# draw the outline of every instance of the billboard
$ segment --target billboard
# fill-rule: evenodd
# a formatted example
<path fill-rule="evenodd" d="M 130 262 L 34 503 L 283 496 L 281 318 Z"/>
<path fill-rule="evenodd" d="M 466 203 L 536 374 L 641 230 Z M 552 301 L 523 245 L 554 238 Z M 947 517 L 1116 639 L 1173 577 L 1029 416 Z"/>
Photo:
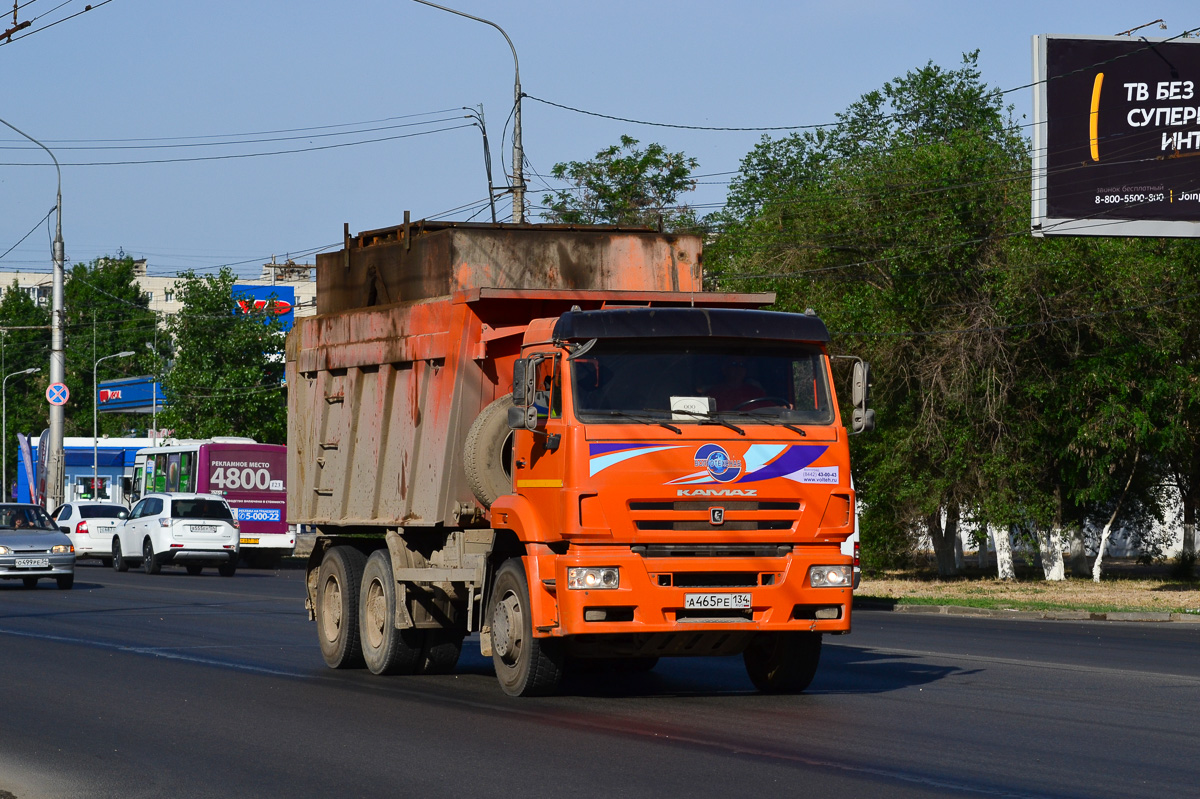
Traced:
<path fill-rule="evenodd" d="M 281 320 L 284 331 L 290 330 L 294 322 L 294 309 L 296 302 L 294 286 L 274 285 L 258 285 L 236 284 L 232 288 L 235 313 L 246 313 L 265 310 L 270 302 L 274 300 L 274 310 Z"/>
<path fill-rule="evenodd" d="M 159 410 L 167 405 L 161 384 L 157 383 L 152 376 L 137 377 L 100 381 L 97 388 L 97 408 L 100 413 L 113 412 L 140 413 L 151 413 L 155 411 L 155 404 Z"/>
<path fill-rule="evenodd" d="M 1200 40 L 1041 35 L 1034 37 L 1034 85 L 1032 225 L 1034 235 L 1081 235 L 1181 237 L 1200 236 Z"/>

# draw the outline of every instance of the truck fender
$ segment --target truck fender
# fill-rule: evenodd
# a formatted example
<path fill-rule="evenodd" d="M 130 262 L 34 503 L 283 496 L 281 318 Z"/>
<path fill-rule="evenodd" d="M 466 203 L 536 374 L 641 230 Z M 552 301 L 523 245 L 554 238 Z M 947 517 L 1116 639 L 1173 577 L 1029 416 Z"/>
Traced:
<path fill-rule="evenodd" d="M 544 544 L 529 544 L 527 548 L 527 555 L 522 558 L 528 583 L 532 616 L 533 616 L 532 631 L 535 638 L 555 636 L 559 628 L 557 602 L 556 597 L 549 587 L 554 585 L 555 565 L 556 555 Z"/>
<path fill-rule="evenodd" d="M 509 494 L 498 498 L 491 506 L 491 523 L 494 529 L 507 529 L 513 531 L 519 541 L 525 543 L 546 541 L 545 526 L 540 513 L 529 499 L 521 495 Z"/>

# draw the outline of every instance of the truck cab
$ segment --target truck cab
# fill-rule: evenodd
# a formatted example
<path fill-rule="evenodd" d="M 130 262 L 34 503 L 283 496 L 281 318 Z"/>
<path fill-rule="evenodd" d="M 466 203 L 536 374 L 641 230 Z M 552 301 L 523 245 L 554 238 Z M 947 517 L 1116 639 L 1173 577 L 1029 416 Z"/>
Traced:
<path fill-rule="evenodd" d="M 758 687 L 777 690 L 807 684 L 815 667 L 820 633 L 850 630 L 852 564 L 840 547 L 854 529 L 854 493 L 850 486 L 847 438 L 833 397 L 825 326 L 817 317 L 736 308 L 646 308 L 572 311 L 529 326 L 515 372 L 512 410 L 512 492 L 491 502 L 492 526 L 511 530 L 525 545 L 534 629 L 561 638 L 568 657 L 637 657 L 745 653 L 752 644 L 771 652 L 747 666 Z M 804 657 L 783 657 L 779 641 L 805 640 Z"/>

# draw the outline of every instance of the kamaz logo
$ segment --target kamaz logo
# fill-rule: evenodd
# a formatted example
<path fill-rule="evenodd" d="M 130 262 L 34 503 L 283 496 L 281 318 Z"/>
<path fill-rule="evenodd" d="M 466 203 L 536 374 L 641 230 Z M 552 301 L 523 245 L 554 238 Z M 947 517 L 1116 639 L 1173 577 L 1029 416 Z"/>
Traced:
<path fill-rule="evenodd" d="M 678 496 L 687 497 L 723 497 L 746 496 L 757 496 L 757 489 L 680 489 L 677 493 Z"/>

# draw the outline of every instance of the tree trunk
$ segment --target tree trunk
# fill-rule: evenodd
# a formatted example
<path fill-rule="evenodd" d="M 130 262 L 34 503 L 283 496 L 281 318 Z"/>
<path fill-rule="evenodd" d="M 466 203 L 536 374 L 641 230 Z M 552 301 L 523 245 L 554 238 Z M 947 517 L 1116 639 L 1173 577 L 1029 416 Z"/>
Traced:
<path fill-rule="evenodd" d="M 1198 483 L 1193 476 L 1189 481 L 1189 488 L 1186 492 L 1182 492 L 1183 510 L 1183 532 L 1181 550 L 1182 558 L 1194 557 L 1196 552 L 1196 531 L 1195 527 L 1196 491 L 1192 486 Z"/>
<path fill-rule="evenodd" d="M 1050 531 L 1038 529 L 1038 539 L 1039 553 L 1046 581 L 1060 581 L 1065 580 L 1065 570 L 1062 555 L 1062 502 L 1061 487 L 1055 486 L 1055 516 Z"/>
<path fill-rule="evenodd" d="M 988 539 L 989 531 L 986 529 L 977 534 L 977 564 L 982 573 L 986 573 L 989 566 L 989 552 Z"/>
<path fill-rule="evenodd" d="M 1062 555 L 1062 538 L 1059 526 L 1056 525 L 1047 530 L 1039 529 L 1037 533 L 1040 558 L 1046 581 L 1060 581 L 1065 580 L 1065 570 Z"/>
<path fill-rule="evenodd" d="M 1011 540 L 1011 531 L 1006 528 L 1001 532 L 993 532 L 996 554 L 998 580 L 1015 580 L 1015 572 L 1012 555 Z"/>
<path fill-rule="evenodd" d="M 1086 553 L 1086 544 L 1083 530 L 1081 525 L 1075 524 L 1068 529 L 1068 565 L 1071 573 L 1075 576 L 1087 576 L 1089 572 Z"/>
<path fill-rule="evenodd" d="M 1126 483 L 1111 517 L 1103 529 L 1096 558 L 1092 568 L 1092 576 L 1093 582 L 1099 583 L 1101 579 L 1102 561 L 1106 552 L 1112 526 L 1118 514 L 1124 498 L 1132 482 L 1136 469 L 1138 457 L 1140 453 L 1140 449 L 1135 452 L 1133 465 Z"/>
<path fill-rule="evenodd" d="M 929 515 L 925 519 L 927 530 L 934 548 L 937 567 L 939 577 L 951 577 L 959 575 L 955 564 L 954 539 L 958 533 L 959 509 L 954 503 L 947 506 L 945 529 L 942 525 L 940 509 Z"/>
<path fill-rule="evenodd" d="M 963 554 L 963 548 L 961 534 L 956 534 L 954 537 L 954 558 L 956 571 L 961 572 L 965 565 Z"/>

